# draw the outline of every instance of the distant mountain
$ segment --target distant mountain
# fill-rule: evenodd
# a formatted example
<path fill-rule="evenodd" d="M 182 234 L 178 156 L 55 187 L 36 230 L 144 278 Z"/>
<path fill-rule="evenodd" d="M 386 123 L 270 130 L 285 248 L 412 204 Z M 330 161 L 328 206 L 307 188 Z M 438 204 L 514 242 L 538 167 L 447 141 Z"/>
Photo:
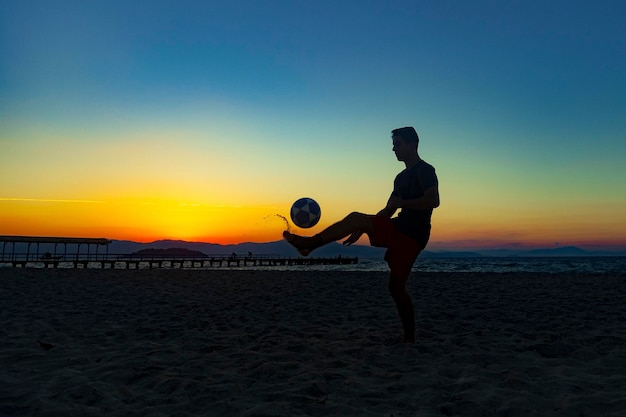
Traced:
<path fill-rule="evenodd" d="M 589 251 L 573 246 L 564 246 L 564 247 L 545 249 L 534 249 L 520 250 L 502 249 L 478 250 L 475 252 L 482 256 L 493 257 L 585 257 L 583 256 L 592 257 L 597 256 L 601 257 L 606 256 L 626 256 L 626 252 L 598 251 Z"/>
<path fill-rule="evenodd" d="M 528 255 L 531 256 L 585 256 L 590 254 L 590 252 L 585 251 L 577 247 L 559 247 L 561 248 L 547 249 L 537 249 L 528 251 Z"/>
<path fill-rule="evenodd" d="M 423 251 L 420 255 L 420 257 L 439 258 L 447 258 L 451 257 L 458 258 L 462 258 L 479 257 L 484 256 L 479 253 L 475 252 L 461 251 L 457 252 L 451 251 L 439 252 Z"/>
<path fill-rule="evenodd" d="M 132 253 L 129 255 L 136 256 L 147 256 L 166 257 L 189 258 L 204 258 L 208 256 L 199 251 L 186 249 L 187 248 L 169 248 L 165 249 L 153 248 L 147 248 Z"/>
<path fill-rule="evenodd" d="M 284 240 L 262 243 L 246 243 L 226 245 L 198 242 L 189 242 L 178 240 L 160 240 L 149 243 L 143 243 L 115 240 L 109 245 L 108 254 L 128 254 L 147 249 L 165 249 L 180 248 L 192 251 L 196 251 L 205 255 L 230 255 L 234 253 L 238 255 L 246 255 L 250 253 L 258 255 L 273 255 L 289 257 L 299 257 L 298 252 Z M 575 247 L 559 247 L 561 248 L 522 250 L 499 249 L 468 251 L 424 251 L 420 256 L 425 258 L 433 257 L 550 257 L 585 256 L 626 256 L 626 252 L 588 251 Z M 313 257 L 335 257 L 340 255 L 344 257 L 356 257 L 364 259 L 382 259 L 386 249 L 362 245 L 345 246 L 339 243 L 332 243 L 314 251 Z"/>
<path fill-rule="evenodd" d="M 238 255 L 246 255 L 250 253 L 257 255 L 273 255 L 289 257 L 296 257 L 300 256 L 296 250 L 284 240 L 264 243 L 246 243 L 225 245 L 197 242 L 189 242 L 177 240 L 161 240 L 148 243 L 141 243 L 129 241 L 122 241 L 114 240 L 109 246 L 108 250 L 109 254 L 129 254 L 148 249 L 159 249 L 182 248 L 199 252 L 208 255 L 230 255 L 234 253 Z M 344 257 L 375 258 L 381 258 L 384 254 L 384 249 L 360 245 L 345 246 L 338 243 L 332 243 L 319 249 L 314 253 L 314 257 L 335 257 L 340 255 Z"/>

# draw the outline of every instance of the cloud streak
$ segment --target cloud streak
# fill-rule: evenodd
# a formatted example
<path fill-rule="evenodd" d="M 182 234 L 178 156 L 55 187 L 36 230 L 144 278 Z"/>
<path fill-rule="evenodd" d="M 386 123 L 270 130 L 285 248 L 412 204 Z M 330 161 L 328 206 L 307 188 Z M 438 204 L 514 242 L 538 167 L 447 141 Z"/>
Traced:
<path fill-rule="evenodd" d="M 66 199 L 49 199 L 27 198 L 20 198 L 0 197 L 0 201 L 23 202 L 42 202 L 49 203 L 47 202 L 62 203 L 83 203 L 94 204 L 103 203 L 103 201 L 97 200 L 88 200 Z"/>

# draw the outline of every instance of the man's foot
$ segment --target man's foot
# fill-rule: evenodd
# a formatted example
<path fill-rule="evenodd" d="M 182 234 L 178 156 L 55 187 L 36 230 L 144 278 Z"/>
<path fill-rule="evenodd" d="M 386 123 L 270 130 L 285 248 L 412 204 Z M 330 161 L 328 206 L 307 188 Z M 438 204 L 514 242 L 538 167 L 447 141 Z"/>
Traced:
<path fill-rule="evenodd" d="M 294 247 L 295 247 L 302 256 L 308 256 L 314 248 L 311 244 L 311 238 L 301 236 L 293 234 L 287 231 L 284 231 L 283 234 L 284 239 Z"/>
<path fill-rule="evenodd" d="M 411 337 L 403 337 L 400 343 L 405 344 L 413 344 L 417 341 L 416 340 L 415 336 Z"/>
<path fill-rule="evenodd" d="M 411 344 L 415 344 L 417 340 L 413 339 L 408 339 L 404 337 L 398 337 L 384 341 L 386 345 L 398 345 Z"/>

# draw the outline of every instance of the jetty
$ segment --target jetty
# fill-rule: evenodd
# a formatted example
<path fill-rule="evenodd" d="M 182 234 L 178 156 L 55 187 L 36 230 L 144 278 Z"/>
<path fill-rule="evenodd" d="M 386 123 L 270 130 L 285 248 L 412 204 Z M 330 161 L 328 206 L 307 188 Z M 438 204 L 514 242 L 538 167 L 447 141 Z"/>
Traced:
<path fill-rule="evenodd" d="M 109 253 L 108 246 L 112 241 L 104 238 L 41 237 L 25 236 L 0 236 L 2 251 L 0 255 L 0 267 L 67 268 L 128 269 L 164 268 L 197 269 L 228 267 L 249 267 L 253 268 L 282 266 L 333 265 L 358 264 L 358 257 L 287 257 L 271 254 L 219 254 L 196 256 L 172 255 L 116 254 Z"/>

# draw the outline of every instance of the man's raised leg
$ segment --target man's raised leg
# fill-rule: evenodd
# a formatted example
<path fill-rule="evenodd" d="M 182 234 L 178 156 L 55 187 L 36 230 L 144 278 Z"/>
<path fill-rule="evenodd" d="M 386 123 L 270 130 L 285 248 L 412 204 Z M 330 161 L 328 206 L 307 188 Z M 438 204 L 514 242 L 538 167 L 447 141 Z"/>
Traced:
<path fill-rule="evenodd" d="M 311 237 L 304 237 L 284 231 L 283 236 L 290 244 L 296 248 L 301 255 L 305 256 L 309 255 L 312 251 L 322 246 L 346 237 L 356 232 L 360 232 L 368 234 L 372 233 L 374 229 L 372 221 L 369 215 L 357 212 L 353 212 L 340 221 L 328 227 L 321 232 Z"/>

